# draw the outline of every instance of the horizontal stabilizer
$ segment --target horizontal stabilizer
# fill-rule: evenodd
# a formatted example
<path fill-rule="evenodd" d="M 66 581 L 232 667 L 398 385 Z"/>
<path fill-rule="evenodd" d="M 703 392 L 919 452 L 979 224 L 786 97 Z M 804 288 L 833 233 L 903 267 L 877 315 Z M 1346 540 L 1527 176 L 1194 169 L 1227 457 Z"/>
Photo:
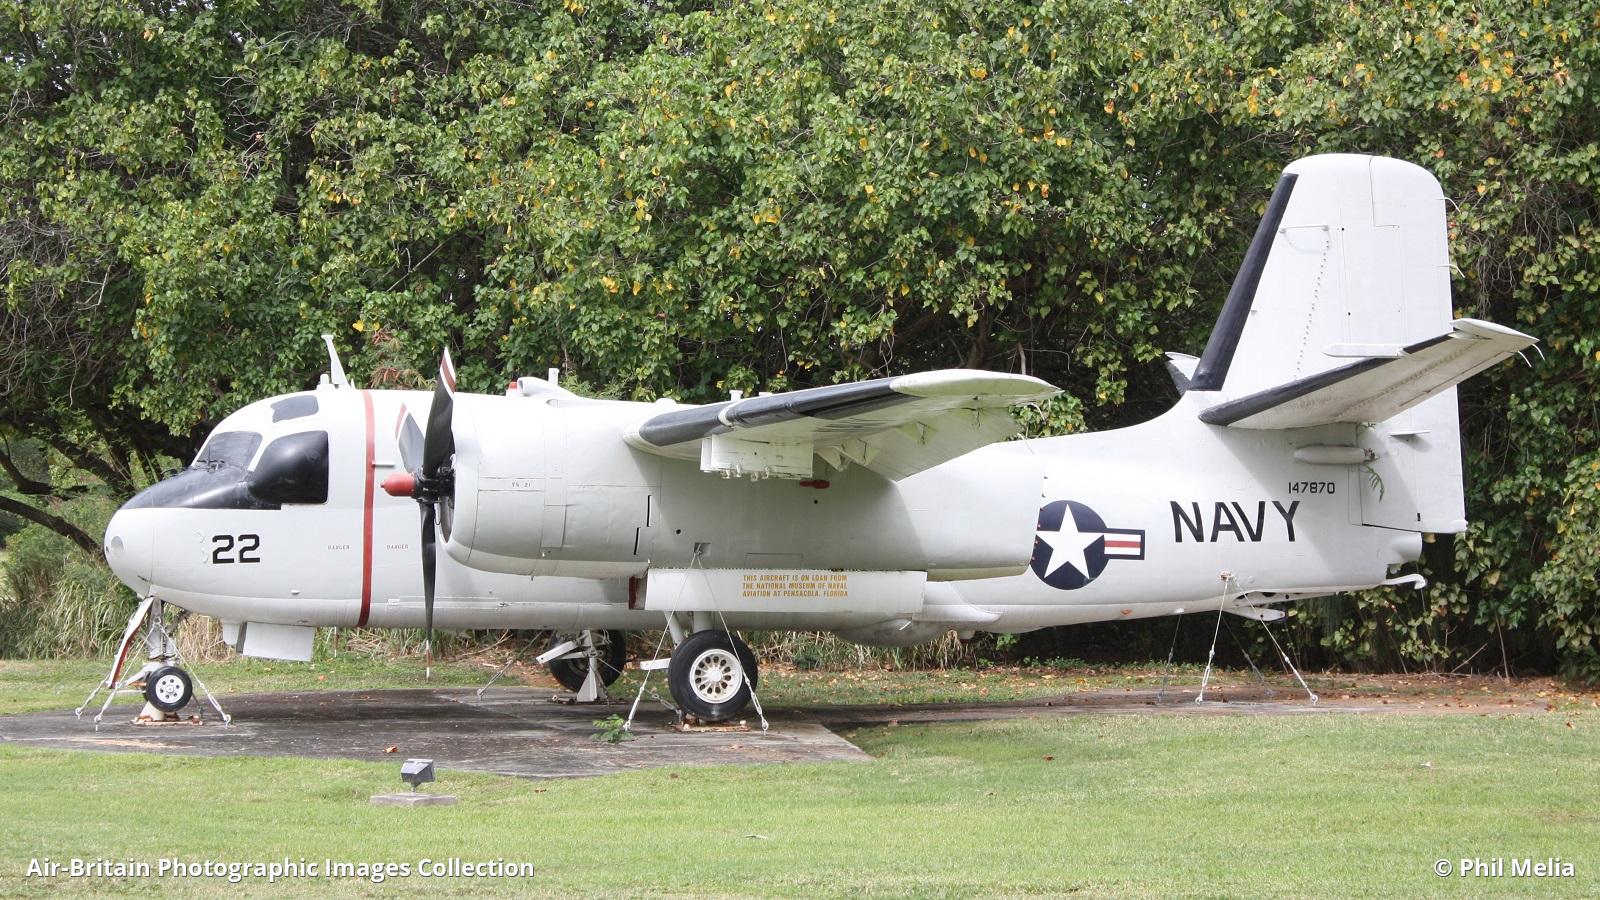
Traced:
<path fill-rule="evenodd" d="M 1200 419 L 1208 424 L 1253 429 L 1287 429 L 1339 423 L 1380 422 L 1391 418 L 1533 344 L 1537 339 L 1511 329 L 1479 320 L 1458 319 L 1448 333 L 1406 346 L 1398 356 L 1386 355 L 1367 358 L 1210 407 L 1200 413 Z"/>
<path fill-rule="evenodd" d="M 704 472 L 802 479 L 813 478 L 814 456 L 841 470 L 852 462 L 897 480 L 1012 436 L 1019 429 L 1005 408 L 1053 397 L 1060 390 L 1031 376 L 971 370 L 942 370 L 861 382 L 833 385 L 661 412 L 629 428 L 623 438 L 636 449 L 668 457 L 700 460 Z"/>

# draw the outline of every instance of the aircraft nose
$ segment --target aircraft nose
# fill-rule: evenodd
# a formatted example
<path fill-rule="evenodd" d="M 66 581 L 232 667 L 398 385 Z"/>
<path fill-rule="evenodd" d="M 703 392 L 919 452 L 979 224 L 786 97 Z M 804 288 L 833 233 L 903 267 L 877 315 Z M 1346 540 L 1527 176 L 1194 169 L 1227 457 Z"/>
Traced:
<path fill-rule="evenodd" d="M 126 505 L 111 517 L 105 534 L 104 549 L 108 564 L 121 581 L 142 596 L 149 588 L 152 577 L 154 540 L 148 523 L 139 523 L 143 510 L 130 510 Z"/>

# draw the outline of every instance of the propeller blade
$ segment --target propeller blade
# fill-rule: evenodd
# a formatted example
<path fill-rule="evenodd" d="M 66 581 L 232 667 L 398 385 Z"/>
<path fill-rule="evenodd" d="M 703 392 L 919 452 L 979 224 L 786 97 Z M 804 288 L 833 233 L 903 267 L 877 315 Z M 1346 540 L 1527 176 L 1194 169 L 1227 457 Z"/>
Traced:
<path fill-rule="evenodd" d="M 403 467 L 408 472 L 415 472 L 422 463 L 424 438 L 421 429 L 406 407 L 402 405 L 396 425 L 396 436 Z"/>
<path fill-rule="evenodd" d="M 436 565 L 435 509 L 432 503 L 422 503 L 421 546 L 422 556 L 425 623 L 425 677 L 431 678 L 431 673 Z"/>
<path fill-rule="evenodd" d="M 455 371 L 447 349 L 442 355 L 440 369 L 427 421 L 421 464 L 422 472 L 432 478 L 456 451 L 452 429 L 453 407 L 453 398 L 456 382 Z"/>

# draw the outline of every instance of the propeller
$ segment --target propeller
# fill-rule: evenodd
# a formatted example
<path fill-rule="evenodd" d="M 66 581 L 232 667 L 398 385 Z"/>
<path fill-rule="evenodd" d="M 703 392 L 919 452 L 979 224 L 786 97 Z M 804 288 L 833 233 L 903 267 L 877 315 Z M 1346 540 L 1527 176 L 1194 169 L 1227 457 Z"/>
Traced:
<path fill-rule="evenodd" d="M 409 496 L 417 501 L 421 510 L 421 543 L 426 640 L 425 645 L 425 675 L 431 679 L 434 604 L 437 556 L 437 535 L 441 529 L 448 541 L 453 504 L 454 472 L 452 465 L 455 449 L 452 425 L 455 372 L 447 349 L 443 354 L 424 432 L 403 405 L 396 426 L 396 437 L 405 471 L 391 475 L 382 482 L 383 489 L 392 496 Z"/>

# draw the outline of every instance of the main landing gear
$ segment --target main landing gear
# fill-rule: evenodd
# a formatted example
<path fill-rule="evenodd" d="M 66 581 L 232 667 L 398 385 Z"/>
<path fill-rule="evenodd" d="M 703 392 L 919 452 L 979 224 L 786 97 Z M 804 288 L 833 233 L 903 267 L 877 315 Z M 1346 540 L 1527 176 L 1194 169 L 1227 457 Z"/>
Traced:
<path fill-rule="evenodd" d="M 550 674 L 567 690 L 579 695 L 581 701 L 583 694 L 593 691 L 600 695 L 618 679 L 626 662 L 625 634 L 620 630 L 583 631 L 576 634 L 560 632 L 552 633 L 546 653 L 542 658 L 547 658 L 553 653 L 560 653 L 546 662 Z M 597 690 L 592 678 L 600 683 Z"/>
<path fill-rule="evenodd" d="M 165 621 L 164 603 L 156 597 L 146 597 L 130 618 L 118 647 L 113 667 L 108 675 L 74 712 L 79 717 L 100 691 L 107 690 L 106 699 L 93 720 L 97 729 L 108 708 L 119 693 L 139 691 L 145 699 L 145 705 L 134 721 L 138 723 L 168 723 L 181 721 L 178 712 L 190 704 L 194 697 L 194 689 L 197 684 L 225 725 L 232 721 L 209 690 L 182 667 L 183 659 Z M 123 677 L 126 663 L 142 630 L 148 659 L 138 671 Z M 173 623 L 174 629 L 187 613 L 181 611 Z M 190 721 L 200 721 L 197 715 Z"/>
<path fill-rule="evenodd" d="M 737 636 L 719 629 L 707 629 L 691 634 L 679 644 L 671 655 L 668 668 L 668 682 L 671 695 L 686 714 L 703 723 L 723 722 L 734 718 L 750 703 L 758 676 L 757 660 L 748 645 Z"/>
<path fill-rule="evenodd" d="M 585 630 L 577 632 L 551 632 L 546 651 L 536 658 L 572 696 L 554 698 L 563 702 L 580 703 L 604 702 L 610 699 L 606 689 L 618 679 L 626 662 L 626 634 L 620 630 Z M 487 683 L 475 692 L 478 699 L 521 659 L 526 647 L 513 656 L 493 674 Z"/>
<path fill-rule="evenodd" d="M 758 661 L 748 644 L 728 629 L 726 623 L 708 613 L 681 613 L 667 612 L 665 629 L 652 659 L 641 660 L 639 666 L 644 674 L 627 720 L 629 727 L 646 693 L 678 713 L 681 726 L 721 724 L 734 719 L 748 706 L 753 705 L 764 733 L 768 726 L 757 695 Z M 676 708 L 648 686 L 652 672 L 665 669 L 667 673 L 668 687 Z M 669 657 L 662 657 L 661 652 L 670 636 L 675 646 Z"/>

